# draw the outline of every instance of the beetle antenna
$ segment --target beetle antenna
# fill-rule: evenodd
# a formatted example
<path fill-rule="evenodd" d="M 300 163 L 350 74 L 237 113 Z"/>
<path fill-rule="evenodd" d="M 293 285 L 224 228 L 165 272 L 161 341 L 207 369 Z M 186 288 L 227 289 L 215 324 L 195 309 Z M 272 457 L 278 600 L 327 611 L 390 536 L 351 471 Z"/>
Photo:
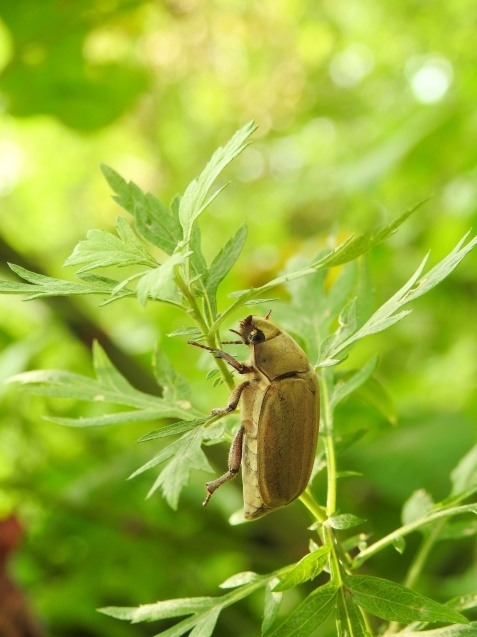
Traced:
<path fill-rule="evenodd" d="M 269 320 L 270 314 L 271 316 L 272 309 L 270 309 L 265 318 L 265 320 Z"/>

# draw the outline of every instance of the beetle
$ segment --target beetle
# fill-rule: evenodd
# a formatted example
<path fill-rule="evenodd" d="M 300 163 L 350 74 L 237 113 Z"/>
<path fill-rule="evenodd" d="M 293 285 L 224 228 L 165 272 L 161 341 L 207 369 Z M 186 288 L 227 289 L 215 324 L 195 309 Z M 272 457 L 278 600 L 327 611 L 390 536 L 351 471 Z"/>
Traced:
<path fill-rule="evenodd" d="M 250 315 L 240 322 L 239 331 L 230 330 L 240 336 L 240 341 L 227 342 L 249 345 L 249 357 L 243 364 L 222 350 L 208 347 L 193 341 L 189 343 L 207 350 L 233 367 L 245 379 L 232 390 L 227 407 L 213 409 L 210 415 L 224 415 L 234 411 L 242 399 L 241 424 L 231 446 L 228 459 L 228 471 L 217 479 L 206 484 L 207 495 L 202 505 L 207 505 L 212 495 L 221 485 L 235 477 L 242 465 L 244 517 L 249 520 L 258 518 L 296 499 L 305 490 L 311 474 L 317 442 L 319 423 L 319 387 L 317 377 L 303 350 L 293 338 L 270 321 L 270 311 L 266 317 Z"/>

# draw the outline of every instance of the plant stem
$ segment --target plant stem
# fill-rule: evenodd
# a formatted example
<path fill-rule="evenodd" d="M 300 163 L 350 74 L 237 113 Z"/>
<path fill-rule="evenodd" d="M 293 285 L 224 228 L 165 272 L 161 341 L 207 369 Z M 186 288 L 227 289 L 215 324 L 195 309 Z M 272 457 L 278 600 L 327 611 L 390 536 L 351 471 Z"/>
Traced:
<path fill-rule="evenodd" d="M 353 564 L 353 568 L 357 568 L 365 561 L 386 547 L 392 544 L 395 540 L 408 534 L 434 521 L 465 513 L 477 513 L 477 504 L 470 504 L 459 506 L 440 509 L 432 512 L 408 524 L 404 525 L 370 546 L 360 552 L 356 557 Z"/>

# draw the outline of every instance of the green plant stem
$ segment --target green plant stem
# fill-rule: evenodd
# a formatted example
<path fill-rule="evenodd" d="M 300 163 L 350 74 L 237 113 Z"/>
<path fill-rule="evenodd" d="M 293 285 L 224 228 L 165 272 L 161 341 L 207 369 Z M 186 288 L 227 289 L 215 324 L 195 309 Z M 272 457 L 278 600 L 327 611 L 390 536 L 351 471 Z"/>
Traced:
<path fill-rule="evenodd" d="M 414 531 L 424 526 L 437 520 L 441 520 L 452 516 L 467 513 L 477 513 L 477 504 L 470 504 L 442 509 L 432 512 L 421 518 L 401 527 L 365 549 L 358 554 L 354 560 L 353 564 L 353 568 L 359 567 L 369 558 L 388 546 L 392 545 L 398 538 L 403 537 Z"/>
<path fill-rule="evenodd" d="M 212 333 L 208 325 L 201 312 L 194 295 L 189 289 L 187 285 L 181 276 L 177 268 L 175 272 L 175 277 L 179 288 L 189 304 L 190 310 L 188 312 L 206 338 L 207 345 L 212 348 L 218 348 L 219 344 L 216 333 Z M 230 390 L 234 388 L 235 384 L 232 376 L 226 364 L 222 359 L 216 358 L 216 364 L 227 386 Z"/>
<path fill-rule="evenodd" d="M 336 455 L 334 446 L 333 427 L 333 414 L 327 374 L 325 370 L 321 375 L 321 380 L 320 384 L 321 390 L 322 414 L 323 414 L 322 425 L 325 450 L 327 461 L 327 504 L 326 508 L 328 517 L 334 514 L 336 510 L 337 492 L 336 493 L 337 474 Z"/>

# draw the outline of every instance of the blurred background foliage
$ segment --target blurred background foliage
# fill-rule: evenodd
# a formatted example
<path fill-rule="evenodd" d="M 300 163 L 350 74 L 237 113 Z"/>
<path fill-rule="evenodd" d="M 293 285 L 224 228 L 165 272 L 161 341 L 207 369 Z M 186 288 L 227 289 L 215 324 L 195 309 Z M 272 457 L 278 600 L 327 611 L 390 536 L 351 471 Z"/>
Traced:
<path fill-rule="evenodd" d="M 435 195 L 385 244 L 373 250 L 370 260 L 377 306 L 407 280 L 429 248 L 435 264 L 475 222 L 477 181 L 477 89 L 474 40 L 477 14 L 471 0 L 448 3 L 364 0 L 264 0 L 258 3 L 247 0 L 20 0 L 0 3 L 0 246 L 2 278 L 9 277 L 6 260 L 52 276 L 73 276 L 61 265 L 89 228 L 114 229 L 118 209 L 98 168 L 102 161 L 167 202 L 199 173 L 215 148 L 251 118 L 260 125 L 253 144 L 227 171 L 232 182 L 201 220 L 206 255 L 212 255 L 245 219 L 250 234 L 241 260 L 222 290 L 222 307 L 227 307 L 227 292 L 266 282 L 296 253 L 312 256 L 330 240 L 390 219 L 430 194 Z M 205 476 L 195 472 L 176 513 L 158 495 L 144 501 L 152 475 L 126 482 L 127 476 L 151 455 L 152 447 L 134 443 L 151 425 L 105 430 L 69 430 L 43 420 L 45 414 L 77 415 L 93 408 L 71 402 L 27 397 L 3 385 L 0 431 L 0 516 L 16 512 L 26 533 L 11 567 L 51 636 L 155 635 L 155 626 L 127 626 L 94 612 L 98 606 L 146 603 L 173 597 L 218 594 L 217 584 L 239 570 L 269 571 L 300 558 L 307 549 L 309 517 L 299 502 L 256 523 L 230 528 L 225 520 L 240 504 L 240 484 L 228 485 L 205 512 L 200 506 Z M 476 440 L 477 255 L 471 253 L 449 280 L 415 304 L 415 314 L 385 333 L 365 340 L 343 367 L 356 368 L 377 351 L 380 355 L 379 378 L 395 400 L 398 425 L 394 427 L 354 397 L 339 410 L 338 428 L 368 428 L 368 434 L 341 458 L 343 468 L 363 472 L 364 477 L 343 480 L 340 495 L 343 510 L 366 518 L 374 540 L 398 526 L 402 504 L 416 488 L 425 487 L 438 500 L 448 493 L 450 471 Z M 141 308 L 130 299 L 100 309 L 96 298 L 24 303 L 19 297 L 2 297 L 0 319 L 0 378 L 28 369 L 57 368 L 89 374 L 91 339 L 98 338 L 125 375 L 139 388 L 157 393 L 150 370 L 151 353 L 157 342 L 197 387 L 196 399 L 204 410 L 224 403 L 225 388 L 211 391 L 186 344 L 165 334 L 184 325 L 167 306 Z M 472 539 L 438 544 L 419 590 L 441 600 L 471 590 L 475 577 L 475 543 Z M 230 608 L 220 619 L 218 635 L 256 635 L 260 602 Z M 366 572 L 401 580 L 419 538 L 411 537 L 403 557 L 389 549 L 368 563 Z M 223 468 L 227 449 L 221 445 L 210 450 L 214 467 Z M 297 602 L 296 592 L 286 599 L 285 610 Z"/>

